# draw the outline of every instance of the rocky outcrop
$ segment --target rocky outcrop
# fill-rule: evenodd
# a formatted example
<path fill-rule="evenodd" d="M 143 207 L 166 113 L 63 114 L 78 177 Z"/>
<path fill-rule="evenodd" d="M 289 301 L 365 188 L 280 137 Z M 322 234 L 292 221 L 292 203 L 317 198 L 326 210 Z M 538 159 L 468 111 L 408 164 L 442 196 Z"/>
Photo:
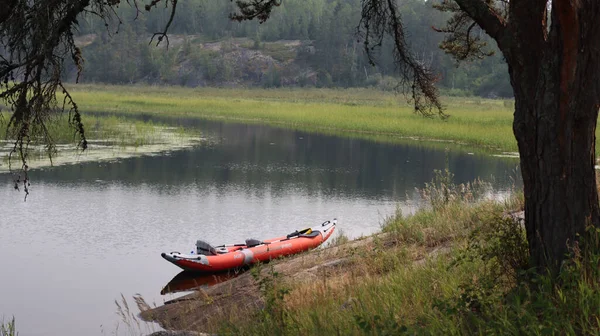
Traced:
<path fill-rule="evenodd" d="M 161 84 L 182 85 L 190 87 L 207 86 L 219 86 L 226 87 L 249 86 L 276 87 L 280 86 L 315 85 L 317 81 L 317 73 L 300 56 L 312 56 L 316 51 L 311 41 L 291 40 L 284 40 L 272 42 L 259 42 L 246 38 L 231 38 L 219 41 L 204 42 L 201 35 L 179 35 L 169 34 L 168 51 L 166 42 L 149 48 L 159 48 L 165 54 L 176 50 L 177 56 L 170 60 L 170 64 L 162 64 L 160 71 L 146 72 L 131 80 L 135 82 L 144 82 L 154 84 Z M 86 50 L 93 52 L 95 43 L 101 38 L 96 34 L 88 34 L 75 37 L 75 44 L 82 48 L 85 56 Z M 70 69 L 68 77 L 73 80 L 76 76 L 76 69 Z M 151 37 L 140 37 L 140 44 L 144 38 L 144 48 Z M 85 69 L 81 80 L 86 81 Z M 142 62 L 136 58 L 136 63 Z M 93 67 L 94 63 L 87 65 Z"/>

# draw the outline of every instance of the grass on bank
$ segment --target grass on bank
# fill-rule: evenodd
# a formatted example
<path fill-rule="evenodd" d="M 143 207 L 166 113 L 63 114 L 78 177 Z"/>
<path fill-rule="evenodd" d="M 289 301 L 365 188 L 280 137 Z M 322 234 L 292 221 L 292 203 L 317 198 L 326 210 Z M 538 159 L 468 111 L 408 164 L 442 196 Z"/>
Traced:
<path fill-rule="evenodd" d="M 365 137 L 379 141 L 398 142 L 407 137 L 453 141 L 488 150 L 514 152 L 518 149 L 512 131 L 512 101 L 475 98 L 444 98 L 450 118 L 446 120 L 435 118 L 424 118 L 415 114 L 410 104 L 402 104 L 403 98 L 392 93 L 373 89 L 235 89 L 128 86 L 77 85 L 70 88 L 82 111 L 96 111 L 129 114 L 144 114 L 178 118 L 193 118 L 267 124 L 278 127 L 333 134 L 339 134 L 357 137 Z"/>
<path fill-rule="evenodd" d="M 82 117 L 88 141 L 103 141 L 114 146 L 140 146 L 149 144 L 153 144 L 160 140 L 159 129 L 167 126 L 155 123 L 151 121 L 142 121 L 124 117 L 114 116 L 96 116 L 87 114 Z M 59 145 L 64 144 L 72 144 L 78 141 L 74 128 L 70 125 L 67 117 L 63 115 L 52 120 L 46 124 L 49 135 L 55 144 Z M 0 119 L 0 139 L 7 139 L 7 134 L 6 124 L 9 119 L 8 113 L 4 113 Z M 43 144 L 43 139 L 37 139 L 33 138 L 33 144 L 38 143 Z M 185 133 L 183 128 L 178 128 L 174 133 Z M 41 132 L 34 130 L 33 134 L 40 134 Z"/>
<path fill-rule="evenodd" d="M 448 193 L 439 192 L 433 196 L 432 208 L 419 210 L 415 215 L 406 217 L 399 214 L 388 221 L 383 230 L 387 233 L 378 237 L 373 246 L 351 250 L 352 263 L 336 274 L 325 275 L 309 284 L 298 285 L 284 280 L 275 273 L 255 277 L 264 298 L 264 308 L 249 317 L 241 318 L 232 315 L 214 330 L 224 334 L 255 335 L 261 334 L 278 335 L 312 334 L 317 335 L 352 335 L 356 334 L 383 335 L 421 334 L 426 335 L 504 334 L 551 335 L 575 334 L 600 335 L 600 230 L 591 227 L 586 238 L 588 249 L 582 250 L 575 245 L 556 282 L 547 276 L 533 273 L 528 267 L 528 253 L 524 230 L 518 222 L 505 216 L 507 211 L 522 208 L 522 200 L 519 196 L 503 202 L 493 201 L 471 202 L 472 193 L 464 193 L 464 188 L 455 185 Z"/>
<path fill-rule="evenodd" d="M 172 127 L 150 121 L 143 121 L 121 116 L 96 116 L 89 114 L 83 116 L 82 120 L 84 124 L 88 148 L 83 152 L 76 146 L 79 140 L 74 128 L 70 126 L 66 116 L 61 116 L 46 123 L 46 128 L 50 137 L 52 145 L 50 147 L 42 136 L 34 136 L 44 134 L 36 129 L 32 130 L 31 142 L 26 143 L 27 162 L 29 169 L 40 168 L 46 166 L 68 164 L 78 162 L 95 161 L 140 155 L 177 148 L 189 147 L 195 144 L 198 138 L 193 136 L 191 131 L 182 127 Z M 0 172 L 9 171 L 21 166 L 20 154 L 18 150 L 11 155 L 15 145 L 14 138 L 6 136 L 6 124 L 2 122 L 9 118 L 5 114 L 4 119 L 0 119 Z"/>

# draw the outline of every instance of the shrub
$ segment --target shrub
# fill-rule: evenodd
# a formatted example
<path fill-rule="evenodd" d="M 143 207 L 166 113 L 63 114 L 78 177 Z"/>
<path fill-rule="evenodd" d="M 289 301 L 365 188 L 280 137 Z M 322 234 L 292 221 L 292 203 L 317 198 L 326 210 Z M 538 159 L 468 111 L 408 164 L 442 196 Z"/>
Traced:
<path fill-rule="evenodd" d="M 457 264 L 472 262 L 473 257 L 483 261 L 484 266 L 480 277 L 460 285 L 460 294 L 449 299 L 436 301 L 434 314 L 436 321 L 434 333 L 449 328 L 468 334 L 541 334 L 600 335 L 600 228 L 590 227 L 580 242 L 570 247 L 570 257 L 564 262 L 557 278 L 547 273 L 540 274 L 527 267 L 526 244 L 522 228 L 511 220 L 503 219 L 497 221 L 496 226 L 476 233 L 462 257 L 457 260 Z"/>
<path fill-rule="evenodd" d="M 430 203 L 434 210 L 445 206 L 453 202 L 471 202 L 481 199 L 485 192 L 490 189 L 490 185 L 478 179 L 464 184 L 454 184 L 454 175 L 447 167 L 443 170 L 434 170 L 434 176 L 431 182 L 425 183 L 425 187 L 420 190 L 421 197 L 426 201 Z"/>

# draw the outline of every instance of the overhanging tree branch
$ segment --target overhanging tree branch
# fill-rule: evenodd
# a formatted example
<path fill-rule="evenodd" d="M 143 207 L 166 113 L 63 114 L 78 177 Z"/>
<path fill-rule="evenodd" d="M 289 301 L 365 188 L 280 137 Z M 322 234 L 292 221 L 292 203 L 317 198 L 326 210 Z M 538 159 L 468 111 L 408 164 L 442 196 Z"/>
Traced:
<path fill-rule="evenodd" d="M 440 4 L 434 4 L 433 7 L 440 11 L 445 12 L 453 13 L 453 16 L 447 21 L 446 26 L 442 28 L 432 27 L 435 31 L 447 34 L 439 47 L 447 53 L 453 56 L 459 62 L 467 60 L 480 59 L 493 55 L 494 52 L 486 50 L 487 44 L 478 34 L 481 30 L 475 21 L 464 12 L 460 8 L 455 2 L 444 2 Z"/>
<path fill-rule="evenodd" d="M 260 23 L 264 23 L 269 17 L 274 7 L 280 6 L 282 0 L 236 0 L 236 4 L 240 12 L 230 14 L 230 19 L 235 20 L 239 22 L 246 20 L 252 20 L 256 18 L 258 19 Z"/>
<path fill-rule="evenodd" d="M 178 0 L 169 0 L 169 2 L 166 2 L 166 6 L 170 2 L 172 6 L 170 15 L 169 19 L 162 32 L 158 32 L 153 34 L 151 38 L 149 43 L 153 43 L 152 42 L 156 36 L 157 38 L 157 47 L 161 43 L 163 39 L 166 39 L 167 49 L 169 46 L 169 42 L 167 34 L 168 30 L 172 23 L 175 15 L 177 6 Z M 159 3 L 164 0 L 154 0 L 148 5 L 144 8 L 149 11 Z M 137 17 L 137 12 L 136 15 Z"/>
<path fill-rule="evenodd" d="M 508 47 L 508 43 L 504 39 L 506 28 L 506 20 L 498 8 L 494 8 L 493 1 L 485 0 L 454 0 L 460 8 L 463 11 L 489 35 L 496 40 L 500 49 L 504 51 Z"/>
<path fill-rule="evenodd" d="M 401 84 L 399 88 L 410 95 L 415 111 L 420 114 L 427 116 L 439 115 L 443 117 L 447 116 L 439 99 L 435 83 L 437 79 L 431 70 L 422 62 L 416 59 L 410 51 L 406 41 L 404 30 L 395 0 L 362 0 L 361 20 L 357 29 L 357 34 L 363 38 L 365 50 L 372 65 L 376 63 L 374 51 L 381 47 L 385 39 L 390 39 L 394 46 L 393 51 L 396 66 L 401 79 Z"/>
<path fill-rule="evenodd" d="M 8 0 L 0 4 L 0 49 L 2 53 L 0 57 L 0 100 L 8 107 L 10 114 L 7 122 L 3 122 L 2 127 L 6 127 L 6 137 L 14 142 L 9 158 L 9 168 L 12 172 L 11 160 L 18 159 L 21 164 L 15 175 L 15 188 L 22 184 L 26 194 L 29 181 L 27 173 L 28 168 L 27 161 L 29 145 L 35 142 L 44 145 L 51 159 L 55 150 L 55 146 L 46 126 L 48 121 L 61 112 L 69 111 L 69 123 L 74 129 L 74 136 L 78 138 L 79 149 L 86 150 L 87 143 L 79 109 L 67 90 L 62 84 L 61 75 L 64 69 L 64 60 L 69 58 L 73 60 L 79 75 L 83 69 L 83 58 L 80 49 L 75 46 L 73 35 L 78 25 L 78 16 L 83 13 L 92 13 L 103 19 L 106 25 L 109 20 L 118 16 L 114 8 L 126 1 L 137 9 L 139 0 L 57 0 L 52 1 Z M 172 4 L 172 10 L 169 22 L 159 37 L 165 36 L 174 16 L 177 0 L 152 0 L 146 8 L 148 10 L 162 1 Z M 57 102 L 64 97 L 62 106 Z"/>

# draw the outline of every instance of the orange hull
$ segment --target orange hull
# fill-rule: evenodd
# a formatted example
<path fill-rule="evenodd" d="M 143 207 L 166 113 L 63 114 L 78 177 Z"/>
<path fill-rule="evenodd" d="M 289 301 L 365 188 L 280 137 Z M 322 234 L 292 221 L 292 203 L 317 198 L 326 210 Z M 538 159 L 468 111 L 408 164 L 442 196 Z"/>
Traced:
<path fill-rule="evenodd" d="M 187 255 L 176 252 L 166 253 L 161 253 L 162 257 L 185 270 L 206 273 L 216 273 L 238 268 L 258 262 L 266 262 L 279 257 L 291 255 L 318 247 L 329 238 L 335 229 L 336 221 L 332 222 L 328 221 L 318 226 L 303 231 L 312 232 L 308 235 L 300 234 L 292 237 L 288 236 L 280 238 L 275 238 L 264 241 L 259 246 L 249 247 L 240 244 L 236 246 L 226 247 L 221 254 L 214 255 L 209 255 L 193 254 Z"/>

